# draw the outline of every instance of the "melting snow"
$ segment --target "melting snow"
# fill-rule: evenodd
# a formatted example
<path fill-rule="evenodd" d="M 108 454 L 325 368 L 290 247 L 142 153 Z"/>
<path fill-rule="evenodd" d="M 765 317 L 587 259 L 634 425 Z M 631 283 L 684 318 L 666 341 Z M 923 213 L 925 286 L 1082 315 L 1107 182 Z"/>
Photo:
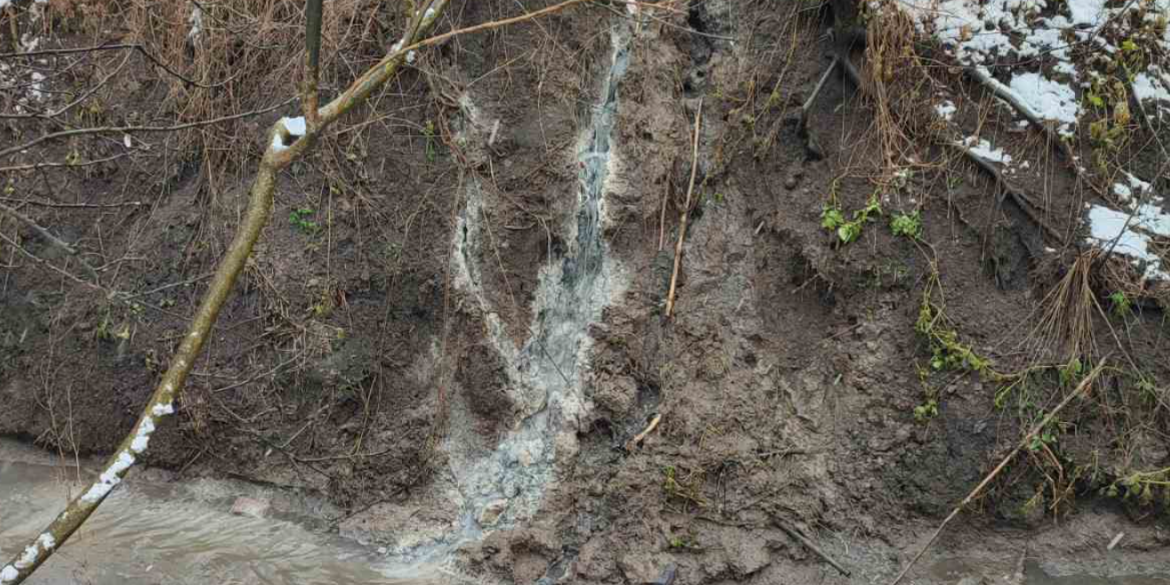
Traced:
<path fill-rule="evenodd" d="M 121 481 L 120 475 L 130 468 L 135 462 L 134 456 L 125 451 L 121 451 L 116 459 L 101 475 L 98 482 L 93 485 L 81 498 L 81 502 L 93 504 L 98 502 L 112 491 Z"/>
<path fill-rule="evenodd" d="M 957 110 L 957 108 L 953 102 L 949 100 L 947 100 L 941 103 L 935 105 L 935 112 L 943 119 L 947 121 L 950 121 Z"/>
<path fill-rule="evenodd" d="M 1091 205 L 1087 215 L 1090 231 L 1088 243 L 1106 250 L 1113 246 L 1114 252 L 1130 257 L 1136 265 L 1145 267 L 1144 276 L 1147 280 L 1170 280 L 1170 274 L 1162 267 L 1162 259 L 1151 249 L 1152 237 L 1170 238 L 1170 214 L 1162 209 L 1163 198 L 1158 196 L 1149 197 L 1150 202 L 1138 205 L 1137 198 L 1149 194 L 1150 184 L 1126 172 L 1123 183 L 1114 184 L 1113 191 L 1129 210 L 1120 211 L 1099 205 Z"/>
<path fill-rule="evenodd" d="M 974 154 L 988 161 L 1001 163 L 1005 165 L 1010 164 L 1012 157 L 1001 149 L 993 148 L 990 142 L 985 139 L 978 140 L 974 137 L 969 137 L 964 140 L 962 144 L 967 147 Z"/>
<path fill-rule="evenodd" d="M 284 126 L 290 135 L 297 136 L 302 136 L 306 134 L 306 125 L 304 117 L 296 117 L 294 118 L 282 117 L 281 122 Z"/>
<path fill-rule="evenodd" d="M 1078 118 L 1080 108 L 1074 91 L 1070 86 L 1050 80 L 1037 73 L 1028 72 L 1013 76 L 1009 88 L 1042 119 L 1059 121 L 1061 135 L 1071 135 Z"/>

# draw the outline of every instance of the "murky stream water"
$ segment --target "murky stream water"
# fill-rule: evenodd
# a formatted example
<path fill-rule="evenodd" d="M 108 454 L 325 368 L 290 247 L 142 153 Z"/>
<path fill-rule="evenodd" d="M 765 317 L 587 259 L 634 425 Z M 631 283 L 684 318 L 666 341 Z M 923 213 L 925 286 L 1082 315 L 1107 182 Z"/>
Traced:
<path fill-rule="evenodd" d="M 205 583 L 242 584 L 435 583 L 435 574 L 398 575 L 377 552 L 344 539 L 308 529 L 301 522 L 277 516 L 260 518 L 232 515 L 229 510 L 241 487 L 228 482 L 197 480 L 178 484 L 132 480 L 119 487 L 71 540 L 29 582 L 45 584 Z M 71 488 L 67 468 L 0 460 L 0 556 L 7 559 L 52 520 L 64 505 Z"/>

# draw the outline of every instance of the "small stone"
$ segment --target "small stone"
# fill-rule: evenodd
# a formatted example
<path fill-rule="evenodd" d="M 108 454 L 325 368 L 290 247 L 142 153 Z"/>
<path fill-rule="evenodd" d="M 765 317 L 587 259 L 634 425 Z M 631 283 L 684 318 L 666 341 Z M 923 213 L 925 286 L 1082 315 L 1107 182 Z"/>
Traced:
<path fill-rule="evenodd" d="M 480 514 L 479 523 L 483 526 L 489 526 L 495 524 L 506 510 L 508 506 L 508 500 L 504 499 L 499 499 L 488 503 Z"/>
<path fill-rule="evenodd" d="M 231 509 L 231 514 L 239 516 L 244 516 L 256 518 L 264 518 L 267 514 L 270 508 L 270 502 L 266 499 L 246 497 L 239 497 L 235 501 Z"/>
<path fill-rule="evenodd" d="M 785 189 L 790 191 L 796 188 L 797 184 L 797 179 L 793 176 L 789 176 L 785 181 L 783 185 Z"/>

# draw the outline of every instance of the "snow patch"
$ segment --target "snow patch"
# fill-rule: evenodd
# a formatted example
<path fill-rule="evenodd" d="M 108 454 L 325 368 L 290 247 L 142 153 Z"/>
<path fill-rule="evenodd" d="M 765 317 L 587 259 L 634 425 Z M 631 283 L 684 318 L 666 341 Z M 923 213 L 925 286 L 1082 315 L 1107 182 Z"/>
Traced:
<path fill-rule="evenodd" d="M 133 439 L 130 447 L 133 452 L 137 454 L 143 453 L 147 448 L 150 437 L 156 428 L 152 416 L 144 417 L 136 432 L 135 438 Z"/>
<path fill-rule="evenodd" d="M 295 136 L 304 136 L 306 133 L 306 123 L 304 117 L 293 117 L 295 118 L 282 117 L 281 122 L 290 135 Z"/>
<path fill-rule="evenodd" d="M 135 457 L 126 451 L 121 451 L 115 461 L 100 475 L 99 479 L 81 498 L 81 502 L 92 504 L 99 502 L 111 492 L 121 481 L 120 475 L 124 473 L 135 463 Z"/>
<path fill-rule="evenodd" d="M 1143 73 L 1139 73 L 1134 78 L 1132 84 L 1132 88 L 1135 98 L 1142 101 L 1170 102 L 1170 91 L 1161 79 L 1151 74 Z"/>
<path fill-rule="evenodd" d="M 992 147 L 991 143 L 985 139 L 977 139 L 974 137 L 968 137 L 961 144 L 966 147 L 974 154 L 986 160 L 1007 165 L 1011 163 L 1012 159 L 1011 155 L 1006 153 L 1001 149 Z"/>
<path fill-rule="evenodd" d="M 1129 173 L 1124 173 L 1123 181 L 1113 185 L 1113 191 L 1124 204 L 1124 210 L 1116 210 L 1100 205 L 1090 205 L 1087 217 L 1090 233 L 1087 243 L 1108 250 L 1112 247 L 1114 252 L 1129 257 L 1137 267 L 1144 268 L 1143 276 L 1147 280 L 1170 281 L 1170 275 L 1163 266 L 1163 260 L 1152 248 L 1153 237 L 1170 238 L 1170 213 L 1163 209 L 1164 198 L 1152 194 L 1152 185 Z M 1144 198 L 1147 202 L 1138 204 Z"/>
<path fill-rule="evenodd" d="M 947 121 L 950 121 L 957 110 L 957 108 L 953 102 L 949 100 L 947 100 L 941 103 L 935 105 L 935 112 L 943 119 Z"/>
<path fill-rule="evenodd" d="M 173 403 L 168 402 L 164 404 L 157 404 L 152 407 L 151 414 L 156 417 L 166 416 L 174 413 Z"/>
<path fill-rule="evenodd" d="M 0 583 L 4 583 L 15 582 L 19 575 L 18 571 L 15 567 L 8 565 L 3 568 L 0 572 Z M 0 0 L 0 7 L 4 6 L 3 2 L 7 2 L 9 0 Z"/>
<path fill-rule="evenodd" d="M 1050 80 L 1039 74 L 1029 72 L 1013 76 L 1009 88 L 1042 119 L 1060 121 L 1059 132 L 1063 135 L 1071 135 L 1078 118 L 1080 109 L 1075 92 L 1070 86 Z"/>

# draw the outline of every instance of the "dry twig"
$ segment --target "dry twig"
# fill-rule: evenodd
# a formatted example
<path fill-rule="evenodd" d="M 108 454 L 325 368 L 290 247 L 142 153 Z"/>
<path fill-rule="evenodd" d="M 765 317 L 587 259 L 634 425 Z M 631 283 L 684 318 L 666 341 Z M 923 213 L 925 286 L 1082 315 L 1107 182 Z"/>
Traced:
<path fill-rule="evenodd" d="M 927 542 L 893 581 L 889 585 L 897 585 L 930 547 L 949 523 L 989 485 L 1016 455 L 1026 447 L 1056 416 L 1063 409 L 1077 397 L 1083 395 L 1105 366 L 1103 361 L 1084 378 L 1074 391 L 1069 394 L 1062 402 L 1051 411 L 1025 435 L 1013 450 L 960 502 L 940 525 Z"/>
<path fill-rule="evenodd" d="M 695 119 L 692 149 L 692 160 L 690 180 L 683 209 L 680 215 L 680 222 L 679 235 L 676 247 L 673 268 L 665 311 L 666 318 L 672 317 L 676 290 L 687 226 L 687 221 L 691 208 L 692 196 L 697 174 L 698 162 L 698 146 L 700 134 L 703 101 L 700 97 L 697 108 Z"/>

